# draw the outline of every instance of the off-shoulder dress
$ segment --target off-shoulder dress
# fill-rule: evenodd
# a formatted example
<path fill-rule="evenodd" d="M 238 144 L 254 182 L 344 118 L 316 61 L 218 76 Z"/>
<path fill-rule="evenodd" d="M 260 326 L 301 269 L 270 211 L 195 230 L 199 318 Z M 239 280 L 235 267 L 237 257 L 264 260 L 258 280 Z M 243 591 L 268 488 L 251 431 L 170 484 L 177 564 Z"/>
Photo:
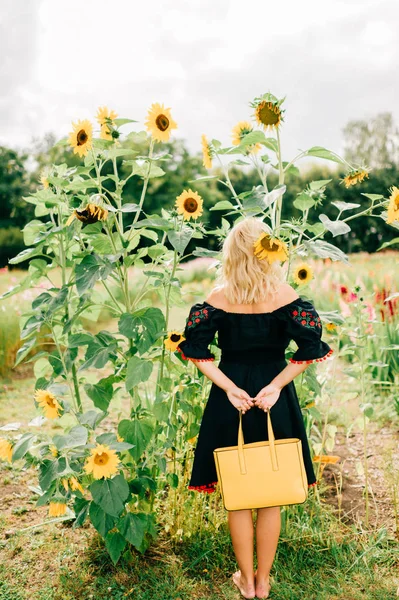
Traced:
<path fill-rule="evenodd" d="M 190 309 L 184 331 L 184 339 L 176 349 L 184 360 L 214 361 L 216 355 L 209 350 L 217 332 L 217 346 L 222 350 L 218 367 L 237 385 L 253 397 L 287 366 L 285 351 L 292 338 L 299 347 L 288 360 L 295 363 L 310 363 L 325 360 L 334 352 L 322 338 L 322 324 L 313 303 L 301 296 L 271 312 L 255 313 L 241 313 L 227 312 L 210 304 L 206 301 L 194 304 Z M 212 382 L 208 399 L 205 406 L 195 449 L 189 489 L 205 492 L 216 491 L 217 476 L 213 452 L 214 448 L 237 445 L 239 421 L 239 411 L 229 400 L 224 390 Z M 309 487 L 317 483 L 312 463 L 307 435 L 294 381 L 292 381 L 282 388 L 279 398 L 270 410 L 275 439 L 296 437 L 301 440 L 305 468 Z M 268 439 L 266 412 L 254 404 L 242 417 L 244 443 L 250 443 Z"/>

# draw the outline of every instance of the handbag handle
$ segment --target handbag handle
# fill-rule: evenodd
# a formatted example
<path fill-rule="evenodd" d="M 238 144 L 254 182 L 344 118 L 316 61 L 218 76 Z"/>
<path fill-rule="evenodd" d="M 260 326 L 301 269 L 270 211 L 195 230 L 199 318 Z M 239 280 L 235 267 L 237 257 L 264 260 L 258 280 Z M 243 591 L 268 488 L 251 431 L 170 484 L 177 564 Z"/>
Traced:
<path fill-rule="evenodd" d="M 278 470 L 277 456 L 275 444 L 275 439 L 271 421 L 270 407 L 266 408 L 267 416 L 268 438 L 270 445 L 270 449 L 272 465 L 272 470 Z M 239 419 L 238 442 L 238 454 L 241 474 L 245 474 L 247 473 L 244 453 L 243 449 L 244 443 L 243 431 L 242 426 L 242 411 L 243 410 L 239 409 Z"/>

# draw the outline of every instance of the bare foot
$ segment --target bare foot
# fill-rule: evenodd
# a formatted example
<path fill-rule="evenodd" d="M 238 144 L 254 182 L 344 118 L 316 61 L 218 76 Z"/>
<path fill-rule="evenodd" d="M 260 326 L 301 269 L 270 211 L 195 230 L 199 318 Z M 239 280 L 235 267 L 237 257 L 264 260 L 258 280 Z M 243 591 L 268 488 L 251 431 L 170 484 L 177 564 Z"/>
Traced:
<path fill-rule="evenodd" d="M 256 597 L 260 599 L 265 599 L 269 597 L 270 590 L 271 586 L 269 580 L 269 576 L 265 579 L 261 581 L 256 581 L 257 569 L 255 572 L 255 589 Z"/>
<path fill-rule="evenodd" d="M 243 597 L 247 599 L 247 600 L 255 598 L 255 587 L 254 583 L 250 584 L 242 581 L 241 571 L 239 570 L 232 575 L 232 579 L 234 583 L 238 588 Z"/>

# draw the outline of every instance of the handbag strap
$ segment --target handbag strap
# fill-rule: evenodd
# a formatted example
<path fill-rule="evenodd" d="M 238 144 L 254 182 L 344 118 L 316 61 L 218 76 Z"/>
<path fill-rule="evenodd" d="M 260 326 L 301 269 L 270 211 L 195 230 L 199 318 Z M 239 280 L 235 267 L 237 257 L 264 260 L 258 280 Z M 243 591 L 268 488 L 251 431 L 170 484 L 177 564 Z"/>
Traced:
<path fill-rule="evenodd" d="M 268 439 L 270 446 L 270 452 L 272 464 L 272 469 L 277 471 L 278 467 L 274 433 L 273 430 L 271 420 L 270 408 L 268 406 L 266 409 L 266 413 L 268 432 Z M 242 411 L 243 410 L 239 409 L 239 419 L 238 442 L 238 454 L 240 466 L 240 470 L 242 474 L 246 474 L 246 466 L 243 447 L 244 445 L 244 440 L 242 424 Z"/>

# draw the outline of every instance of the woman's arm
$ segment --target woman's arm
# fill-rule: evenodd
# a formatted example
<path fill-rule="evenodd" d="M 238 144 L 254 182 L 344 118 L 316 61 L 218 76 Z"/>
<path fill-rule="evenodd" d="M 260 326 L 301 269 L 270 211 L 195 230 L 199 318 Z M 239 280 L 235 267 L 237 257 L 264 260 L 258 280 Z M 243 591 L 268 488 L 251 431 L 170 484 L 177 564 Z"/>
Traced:
<path fill-rule="evenodd" d="M 225 392 L 229 400 L 237 409 L 242 410 L 243 413 L 254 405 L 254 399 L 250 397 L 246 391 L 240 388 L 229 378 L 211 361 L 198 361 L 191 358 L 190 360 L 194 363 L 201 372 Z"/>

